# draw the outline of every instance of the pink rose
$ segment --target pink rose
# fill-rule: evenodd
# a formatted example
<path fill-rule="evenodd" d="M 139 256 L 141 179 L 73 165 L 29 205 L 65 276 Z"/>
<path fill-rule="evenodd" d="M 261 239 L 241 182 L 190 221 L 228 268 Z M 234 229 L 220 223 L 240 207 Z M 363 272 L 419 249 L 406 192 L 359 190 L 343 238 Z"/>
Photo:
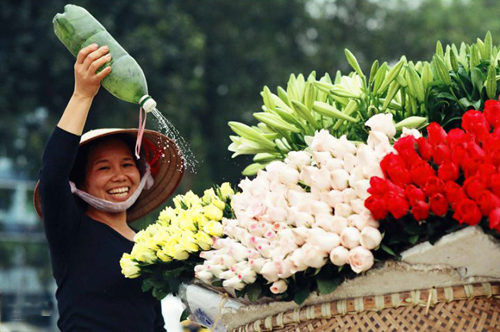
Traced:
<path fill-rule="evenodd" d="M 380 231 L 376 228 L 367 226 L 361 232 L 360 245 L 369 250 L 374 249 L 380 245 L 382 238 Z"/>
<path fill-rule="evenodd" d="M 340 238 L 337 234 L 325 231 L 320 228 L 312 228 L 309 232 L 307 243 L 311 244 L 318 247 L 322 251 L 329 253 L 333 248 L 337 247 L 340 243 Z"/>
<path fill-rule="evenodd" d="M 255 282 L 257 277 L 256 272 L 249 267 L 240 271 L 237 275 L 238 279 L 239 279 L 247 284 L 251 284 Z"/>
<path fill-rule="evenodd" d="M 331 231 L 335 233 L 340 235 L 343 231 L 348 225 L 348 222 L 346 218 L 339 216 L 334 216 L 332 220 L 331 229 Z"/>
<path fill-rule="evenodd" d="M 322 250 L 321 249 L 320 247 L 312 245 L 313 244 L 305 243 L 300 250 L 303 252 L 303 257 L 305 260 L 304 264 L 305 262 L 309 267 L 318 268 L 322 267 L 326 262 L 326 257 L 327 259 L 328 254 Z M 295 260 L 294 263 L 296 263 Z"/>
<path fill-rule="evenodd" d="M 341 203 L 342 204 L 338 204 L 333 208 L 335 209 L 334 214 L 336 216 L 347 217 L 351 215 L 352 213 L 352 209 L 350 205 L 349 204 Z"/>
<path fill-rule="evenodd" d="M 320 227 L 326 231 L 332 231 L 332 227 L 334 220 L 334 216 L 330 214 L 317 214 L 315 218 L 315 222 L 312 226 Z"/>
<path fill-rule="evenodd" d="M 311 146 L 312 150 L 320 152 L 324 151 L 328 152 L 333 150 L 336 143 L 337 139 L 330 134 L 327 130 L 323 129 L 316 133 L 310 146 Z"/>
<path fill-rule="evenodd" d="M 195 272 L 195 278 L 196 278 L 204 282 L 205 283 L 210 285 L 213 277 L 213 274 L 207 271 L 202 271 L 198 272 Z"/>
<path fill-rule="evenodd" d="M 349 249 L 359 246 L 360 236 L 360 232 L 357 228 L 353 227 L 346 227 L 342 232 L 340 235 L 340 240 L 343 246 Z"/>
<path fill-rule="evenodd" d="M 273 294 L 279 294 L 284 293 L 287 289 L 287 284 L 285 280 L 277 280 L 279 281 L 275 281 L 271 286 L 270 289 Z"/>
<path fill-rule="evenodd" d="M 241 290 L 245 287 L 245 283 L 240 280 L 237 276 L 235 276 L 231 278 L 223 281 L 223 287 L 226 288 L 231 288 L 237 290 Z"/>
<path fill-rule="evenodd" d="M 349 202 L 349 204 L 353 212 L 357 214 L 361 213 L 362 211 L 366 210 L 366 209 L 364 205 L 365 200 L 363 199 L 355 199 Z"/>
<path fill-rule="evenodd" d="M 345 168 L 344 167 L 344 161 L 338 158 L 330 158 L 326 163 L 326 165 L 322 165 L 322 168 L 325 168 L 331 172 L 332 171 Z"/>
<path fill-rule="evenodd" d="M 333 189 L 339 190 L 343 190 L 347 188 L 348 186 L 349 173 L 343 169 L 339 169 L 331 172 L 328 172 L 330 176 L 330 184 Z"/>
<path fill-rule="evenodd" d="M 252 269 L 253 270 L 259 274 L 263 266 L 268 260 L 264 258 L 258 258 L 256 259 L 251 259 L 249 260 L 249 264 Z"/>
<path fill-rule="evenodd" d="M 292 151 L 288 153 L 288 165 L 295 168 L 299 171 L 305 167 L 310 165 L 311 163 L 311 156 L 308 152 L 302 151 Z"/>
<path fill-rule="evenodd" d="M 325 202 L 331 207 L 335 207 L 338 203 L 342 203 L 343 202 L 342 195 L 342 191 L 338 190 L 332 190 L 326 193 L 322 193 L 321 200 Z"/>
<path fill-rule="evenodd" d="M 365 122 L 365 126 L 370 127 L 371 131 L 381 132 L 391 139 L 396 133 L 396 128 L 393 121 L 393 115 L 390 113 L 380 113 L 375 115 L 370 118 Z"/>
<path fill-rule="evenodd" d="M 364 248 L 359 246 L 350 250 L 348 259 L 352 270 L 357 273 L 360 273 L 369 269 L 373 266 L 374 262 L 374 257 L 370 250 Z"/>
<path fill-rule="evenodd" d="M 269 260 L 265 263 L 264 263 L 260 271 L 260 274 L 267 280 L 271 282 L 277 281 L 278 279 L 278 269 L 276 265 L 272 260 Z"/>
<path fill-rule="evenodd" d="M 337 247 L 333 249 L 330 253 L 330 260 L 334 265 L 341 266 L 345 265 L 348 262 L 349 250 L 343 246 L 337 246 Z"/>

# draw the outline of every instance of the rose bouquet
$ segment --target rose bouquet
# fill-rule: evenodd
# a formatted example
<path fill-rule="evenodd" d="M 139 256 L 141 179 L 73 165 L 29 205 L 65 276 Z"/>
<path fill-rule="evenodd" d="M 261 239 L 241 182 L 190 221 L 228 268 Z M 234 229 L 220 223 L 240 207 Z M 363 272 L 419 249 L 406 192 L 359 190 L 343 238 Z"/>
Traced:
<path fill-rule="evenodd" d="M 480 225 L 485 231 L 500 239 L 500 174 L 498 168 L 500 164 L 500 101 L 486 100 L 484 111 L 468 110 L 462 117 L 461 128 L 454 128 L 447 132 L 437 123 L 431 123 L 427 129 L 428 137 L 407 136 L 398 140 L 394 145 L 395 152 L 390 153 L 383 158 L 380 165 L 384 173 L 383 177 L 371 177 L 368 191 L 371 195 L 365 202 L 365 206 L 371 211 L 374 218 L 381 221 L 381 228 L 385 230 L 387 244 L 393 247 L 395 252 L 400 252 L 404 247 L 422 240 L 430 240 L 432 244 L 443 235 L 467 226 Z"/>
<path fill-rule="evenodd" d="M 157 222 L 138 232 L 134 239 L 135 243 L 131 254 L 125 253 L 120 261 L 122 272 L 127 278 L 136 278 L 143 275 L 143 291 L 152 291 L 156 298 L 161 299 L 172 292 L 176 293 L 179 285 L 183 281 L 191 281 L 194 276 L 194 266 L 202 261 L 198 253 L 202 250 L 209 250 L 216 238 L 224 236 L 223 227 L 221 221 L 224 217 L 232 217 L 233 213 L 230 204 L 230 197 L 235 193 L 228 183 L 224 183 L 219 187 L 212 188 L 205 191 L 203 196 L 199 197 L 190 191 L 184 195 L 178 195 L 173 199 L 174 207 L 166 207 L 160 214 Z"/>
<path fill-rule="evenodd" d="M 329 293 L 345 278 L 370 269 L 374 263 L 373 251 L 379 247 L 383 236 L 378 229 L 379 224 L 364 206 L 371 177 L 382 176 L 380 162 L 385 155 L 393 150 L 390 140 L 397 132 L 390 114 L 377 114 L 365 123 L 370 128 L 367 143 L 354 143 L 347 140 L 346 136 L 336 138 L 323 129 L 310 139 L 310 147 L 303 151 L 290 151 L 284 161 L 274 161 L 261 170 L 253 180 L 245 179 L 240 182 L 241 193 L 233 196 L 232 201 L 235 217 L 223 220 L 225 238 L 216 239 L 211 250 L 202 252 L 203 263 L 195 267 L 196 277 L 204 282 L 222 286 L 231 292 L 236 291 L 240 296 L 247 293 L 250 299 L 278 294 L 285 299 L 293 299 L 300 304 L 316 288 L 322 293 Z"/>

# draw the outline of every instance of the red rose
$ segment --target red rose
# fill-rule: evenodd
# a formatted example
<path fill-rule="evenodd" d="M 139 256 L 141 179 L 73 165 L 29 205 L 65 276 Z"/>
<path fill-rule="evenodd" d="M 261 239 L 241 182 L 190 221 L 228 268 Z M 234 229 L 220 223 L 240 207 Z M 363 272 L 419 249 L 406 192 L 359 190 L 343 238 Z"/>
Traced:
<path fill-rule="evenodd" d="M 384 197 L 385 204 L 388 210 L 394 217 L 394 218 L 399 219 L 406 215 L 409 209 L 409 204 L 403 195 L 398 194 L 394 192 L 388 192 Z"/>
<path fill-rule="evenodd" d="M 487 141 L 483 143 L 483 149 L 486 153 L 484 160 L 496 166 L 500 165 L 500 137 L 496 137 L 492 135 L 491 134 Z M 496 128 L 500 131 L 500 126 Z"/>
<path fill-rule="evenodd" d="M 429 177 L 426 183 L 423 188 L 424 191 L 427 196 L 431 196 L 435 194 L 442 193 L 444 193 L 445 185 L 444 187 L 444 182 L 439 178 L 435 176 L 431 176 L 433 177 Z"/>
<path fill-rule="evenodd" d="M 494 166 L 491 164 L 483 164 L 478 167 L 477 175 L 482 178 L 485 183 L 490 183 L 491 178 L 494 173 L 495 175 L 496 170 L 495 166 Z"/>
<path fill-rule="evenodd" d="M 428 142 L 433 146 L 435 146 L 439 144 L 444 143 L 447 135 L 444 129 L 438 123 L 434 122 L 430 124 L 429 124 L 427 128 L 428 136 Z"/>
<path fill-rule="evenodd" d="M 418 201 L 413 207 L 411 212 L 414 218 L 418 221 L 427 219 L 429 215 L 429 204 L 423 201 Z"/>
<path fill-rule="evenodd" d="M 365 206 L 372 214 L 374 218 L 374 219 L 379 220 L 386 218 L 388 212 L 387 208 L 385 204 L 385 200 L 381 198 L 378 198 L 374 196 L 369 196 L 365 201 Z"/>
<path fill-rule="evenodd" d="M 440 165 L 443 161 L 452 159 L 451 158 L 451 150 L 446 144 L 442 143 L 436 146 L 433 151 L 433 161 L 438 165 Z"/>
<path fill-rule="evenodd" d="M 474 201 L 468 199 L 464 199 L 457 203 L 455 213 L 453 214 L 453 218 L 459 221 L 460 225 L 461 224 L 465 223 L 472 226 L 478 224 L 482 218 L 481 212 L 478 207 Z"/>
<path fill-rule="evenodd" d="M 417 202 L 426 200 L 426 196 L 423 190 L 413 185 L 407 185 L 404 190 L 404 193 L 408 200 L 410 205 L 414 207 Z"/>
<path fill-rule="evenodd" d="M 477 195 L 481 192 L 481 191 L 486 189 L 486 185 L 484 181 L 480 177 L 476 175 L 477 176 L 472 176 L 466 179 L 463 184 L 463 188 L 466 194 L 471 198 L 475 200 Z"/>
<path fill-rule="evenodd" d="M 462 117 L 462 127 L 466 132 L 471 134 L 476 137 L 476 142 L 477 139 L 482 140 L 489 135 L 490 127 L 483 113 L 479 111 L 475 110 L 468 110 Z"/>
<path fill-rule="evenodd" d="M 500 207 L 500 199 L 489 191 L 487 190 L 483 190 L 476 195 L 476 199 L 475 200 L 479 207 L 483 216 L 488 216 L 490 212 L 494 209 L 498 207 Z"/>
<path fill-rule="evenodd" d="M 383 196 L 389 189 L 389 187 L 386 180 L 376 176 L 374 176 L 370 178 L 370 187 L 367 191 L 372 195 L 378 195 Z"/>
<path fill-rule="evenodd" d="M 435 170 L 426 162 L 422 161 L 423 162 L 418 162 L 414 164 L 411 168 L 410 173 L 412 178 L 412 182 L 416 184 L 420 187 L 423 187 L 427 182 L 430 177 L 434 177 L 436 174 Z"/>
<path fill-rule="evenodd" d="M 500 196 L 500 174 L 493 174 L 490 179 L 489 186 L 491 189 L 491 190 L 495 195 Z"/>
<path fill-rule="evenodd" d="M 426 160 L 430 160 L 432 155 L 432 146 L 425 137 L 421 137 L 417 139 L 418 151 L 421 157 Z"/>
<path fill-rule="evenodd" d="M 451 159 L 454 163 L 458 165 L 463 165 L 464 161 L 467 156 L 467 150 L 466 145 L 467 144 L 463 143 L 462 144 L 458 144 L 454 146 L 451 152 Z"/>
<path fill-rule="evenodd" d="M 494 229 L 500 232 L 500 208 L 495 208 L 497 209 L 492 210 L 489 215 L 489 223 L 490 229 Z"/>
<path fill-rule="evenodd" d="M 489 124 L 496 129 L 500 124 L 500 102 L 495 100 L 486 100 L 485 103 L 484 110 L 484 114 Z"/>
<path fill-rule="evenodd" d="M 389 154 L 385 156 L 382 160 L 380 164 L 381 168 L 390 180 L 397 185 L 409 184 L 411 181 L 411 175 L 407 169 L 406 170 L 406 165 L 404 159 L 400 156 L 393 153 L 389 153 Z"/>
<path fill-rule="evenodd" d="M 446 160 L 439 166 L 438 173 L 438 177 L 445 182 L 448 181 L 454 181 L 458 179 L 459 175 L 459 170 L 458 166 L 451 161 L 450 160 Z"/>
<path fill-rule="evenodd" d="M 476 175 L 477 171 L 478 171 L 479 163 L 474 160 L 468 156 L 466 156 L 461 164 L 461 167 L 463 171 L 465 178 L 468 178 Z"/>
<path fill-rule="evenodd" d="M 449 181 L 445 183 L 445 196 L 447 200 L 451 203 L 453 209 L 455 210 L 455 204 L 464 199 L 467 199 L 467 197 L 462 188 L 462 187 L 455 182 L 451 181 Z"/>
<path fill-rule="evenodd" d="M 444 195 L 440 194 L 435 194 L 430 197 L 429 202 L 430 209 L 435 215 L 440 216 L 445 216 L 448 211 L 448 202 Z"/>
<path fill-rule="evenodd" d="M 405 162 L 408 169 L 415 162 L 421 159 L 417 152 L 416 147 L 416 141 L 414 137 L 410 135 L 411 136 L 406 136 L 401 138 L 395 142 L 394 147 L 395 149 Z"/>
<path fill-rule="evenodd" d="M 465 132 L 462 129 L 456 128 L 449 130 L 446 139 L 447 144 L 453 149 L 456 146 L 460 144 L 465 142 L 467 140 Z"/>
<path fill-rule="evenodd" d="M 473 142 L 467 145 L 467 150 L 468 156 L 474 160 L 479 162 L 481 161 L 485 158 L 486 154 L 484 150 L 477 144 Z"/>

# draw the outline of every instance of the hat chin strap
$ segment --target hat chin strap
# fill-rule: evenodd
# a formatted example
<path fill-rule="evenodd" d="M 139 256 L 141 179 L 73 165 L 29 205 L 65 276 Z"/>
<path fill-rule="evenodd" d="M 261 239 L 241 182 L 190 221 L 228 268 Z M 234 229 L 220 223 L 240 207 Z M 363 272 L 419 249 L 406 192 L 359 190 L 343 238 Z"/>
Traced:
<path fill-rule="evenodd" d="M 74 182 L 70 181 L 71 192 L 79 197 L 91 206 L 99 210 L 113 213 L 126 211 L 128 209 L 134 204 L 144 189 L 148 190 L 153 186 L 154 180 L 150 172 L 150 167 L 148 163 L 144 163 L 145 165 L 145 169 L 138 187 L 134 193 L 127 200 L 123 202 L 112 202 L 102 199 L 96 197 L 89 194 L 88 193 L 77 188 Z"/>

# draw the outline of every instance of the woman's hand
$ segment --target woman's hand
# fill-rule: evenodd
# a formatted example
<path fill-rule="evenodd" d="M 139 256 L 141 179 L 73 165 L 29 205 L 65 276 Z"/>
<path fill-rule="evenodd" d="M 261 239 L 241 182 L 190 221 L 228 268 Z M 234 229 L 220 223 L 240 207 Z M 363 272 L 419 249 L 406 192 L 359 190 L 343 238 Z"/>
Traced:
<path fill-rule="evenodd" d="M 97 93 L 100 87 L 101 80 L 107 76 L 111 71 L 111 66 L 108 66 L 98 73 L 96 71 L 111 60 L 111 54 L 108 54 L 109 49 L 106 45 L 99 48 L 97 44 L 92 44 L 80 50 L 78 54 L 76 62 L 74 66 L 75 78 L 75 84 L 74 95 L 80 98 L 88 98 L 92 99 Z"/>

